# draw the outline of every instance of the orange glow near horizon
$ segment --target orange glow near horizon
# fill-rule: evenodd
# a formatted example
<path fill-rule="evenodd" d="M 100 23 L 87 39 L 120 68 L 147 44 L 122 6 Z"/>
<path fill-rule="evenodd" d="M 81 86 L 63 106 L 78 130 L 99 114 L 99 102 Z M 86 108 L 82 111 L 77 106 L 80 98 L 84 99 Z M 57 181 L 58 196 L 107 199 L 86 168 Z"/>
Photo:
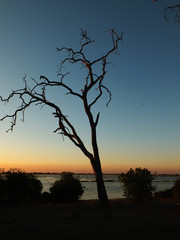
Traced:
<path fill-rule="evenodd" d="M 76 165 L 75 162 L 72 166 L 71 162 L 63 163 L 62 162 L 58 164 L 59 163 L 24 163 L 20 162 L 14 163 L 16 162 L 10 163 L 1 163 L 0 169 L 1 168 L 2 170 L 2 168 L 6 171 L 10 169 L 11 168 L 17 168 L 23 170 L 21 171 L 30 172 L 35 172 L 48 173 L 46 172 L 53 173 L 60 173 L 64 171 L 67 171 L 77 173 L 93 173 L 92 166 L 91 168 L 90 162 L 87 161 L 86 163 L 82 165 L 78 163 Z M 153 166 L 147 165 L 148 166 L 143 165 L 139 165 L 135 166 L 135 164 L 131 165 L 127 164 L 128 165 L 124 164 L 110 165 L 109 163 L 107 164 L 103 164 L 103 173 L 112 174 L 117 174 L 123 172 L 127 172 L 130 168 L 134 169 L 138 167 L 145 168 L 146 168 L 151 171 L 152 174 L 156 173 L 159 174 L 176 174 L 180 173 L 175 167 L 164 166 L 164 167 L 156 165 L 157 166 Z"/>
<path fill-rule="evenodd" d="M 19 141 L 12 141 L 13 134 L 11 137 L 6 140 L 6 146 L 5 141 L 3 142 L 4 146 L 1 151 L 0 160 L 0 168 L 4 168 L 6 172 L 11 168 L 18 168 L 24 171 L 29 172 L 43 172 L 59 173 L 64 171 L 68 171 L 76 173 L 93 173 L 93 171 L 90 162 L 77 148 L 72 145 L 68 145 L 68 141 L 66 144 L 61 143 L 60 147 L 49 146 L 44 144 L 37 147 L 36 142 L 33 141 L 33 144 L 25 141 L 17 142 Z M 175 155 L 164 153 L 161 154 L 157 153 L 148 153 L 147 151 L 137 152 L 122 152 L 121 150 L 121 155 L 110 146 L 104 149 L 102 147 L 100 152 L 102 163 L 102 169 L 103 173 L 112 173 L 117 174 L 123 172 L 127 172 L 130 168 L 134 169 L 138 167 L 145 168 L 149 169 L 152 173 L 163 174 L 176 174 L 176 173 L 180 174 L 179 161 L 178 153 L 174 154 Z M 168 160 L 173 158 L 173 161 Z"/>

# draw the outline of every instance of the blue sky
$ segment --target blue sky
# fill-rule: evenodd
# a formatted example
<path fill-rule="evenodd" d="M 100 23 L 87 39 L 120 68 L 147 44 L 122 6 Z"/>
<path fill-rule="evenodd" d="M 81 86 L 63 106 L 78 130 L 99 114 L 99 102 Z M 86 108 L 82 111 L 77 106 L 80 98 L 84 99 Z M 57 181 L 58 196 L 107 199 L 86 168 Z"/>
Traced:
<path fill-rule="evenodd" d="M 44 75 L 51 79 L 57 80 L 57 66 L 62 59 L 60 54 L 56 52 L 56 48 L 65 46 L 78 49 L 80 45 L 80 28 L 86 29 L 90 37 L 96 41 L 89 48 L 88 56 L 92 59 L 99 57 L 109 49 L 112 45 L 110 34 L 107 30 L 113 28 L 119 33 L 124 32 L 124 41 L 119 44 L 119 55 L 113 54 L 109 59 L 112 63 L 108 68 L 105 83 L 112 92 L 112 101 L 107 109 L 105 104 L 108 98 L 106 94 L 95 108 L 95 113 L 100 110 L 101 116 L 98 128 L 98 135 L 102 164 L 104 172 L 119 172 L 127 170 L 131 167 L 146 167 L 153 171 L 164 172 L 180 173 L 180 59 L 180 24 L 175 23 L 171 17 L 167 23 L 163 18 L 162 10 L 170 4 L 175 4 L 179 1 L 160 0 L 154 4 L 151 0 L 140 0 L 134 1 L 130 0 L 92 1 L 87 4 L 83 1 L 47 0 L 0 0 L 0 28 L 1 32 L 0 43 L 0 95 L 5 97 L 12 89 L 22 88 L 22 76 L 26 73 L 28 81 L 32 77 L 38 80 L 40 75 Z M 0 167 L 21 167 L 26 170 L 59 171 L 81 171 L 91 172 L 91 167 L 89 161 L 67 138 L 63 141 L 60 136 L 53 133 L 57 126 L 56 119 L 53 119 L 50 109 L 31 108 L 27 110 L 25 122 L 18 121 L 13 133 L 4 133 L 10 123 L 6 121 L 0 124 L 0 136 L 1 146 Z M 83 113 L 83 109 L 76 100 L 68 97 L 58 89 L 54 89 L 49 93 L 74 123 L 88 147 L 90 140 L 87 120 Z M 83 83 L 84 69 L 67 66 L 66 71 L 72 71 L 66 80 L 75 89 L 79 90 Z M 5 106 L 0 104 L 0 116 L 13 111 L 17 105 L 16 101 Z"/>

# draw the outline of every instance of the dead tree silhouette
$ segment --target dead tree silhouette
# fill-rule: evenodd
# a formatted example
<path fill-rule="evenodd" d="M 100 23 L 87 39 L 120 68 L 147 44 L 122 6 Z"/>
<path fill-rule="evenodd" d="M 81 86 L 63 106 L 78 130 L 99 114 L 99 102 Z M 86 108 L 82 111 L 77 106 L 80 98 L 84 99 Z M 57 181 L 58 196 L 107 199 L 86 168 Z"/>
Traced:
<path fill-rule="evenodd" d="M 61 78 L 57 81 L 50 81 L 47 77 L 42 75 L 39 80 L 32 79 L 33 83 L 33 87 L 30 87 L 26 79 L 26 74 L 23 78 L 24 86 L 22 89 L 15 90 L 6 98 L 0 97 L 0 101 L 6 102 L 19 96 L 21 103 L 12 114 L 4 116 L 1 120 L 2 121 L 8 118 L 12 119 L 10 128 L 11 132 L 16 125 L 19 114 L 22 113 L 22 120 L 24 120 L 24 114 L 28 107 L 35 105 L 48 106 L 53 109 L 53 116 L 58 119 L 58 126 L 55 131 L 68 138 L 79 148 L 90 161 L 95 175 L 97 185 L 98 197 L 103 206 L 108 205 L 108 197 L 104 183 L 98 146 L 96 129 L 100 118 L 100 112 L 95 116 L 92 112 L 92 108 L 102 96 L 104 90 L 109 94 L 109 101 L 106 103 L 107 107 L 111 99 L 111 93 L 107 87 L 103 83 L 106 74 L 107 58 L 118 49 L 118 43 L 123 40 L 123 33 L 119 36 L 113 29 L 109 30 L 112 40 L 112 47 L 102 56 L 94 60 L 89 60 L 85 53 L 84 49 L 89 45 L 95 42 L 89 38 L 86 31 L 81 29 L 81 34 L 80 49 L 77 51 L 67 47 L 57 48 L 57 52 L 60 53 L 65 52 L 66 56 L 60 64 L 58 77 Z M 91 138 L 92 152 L 88 152 L 87 148 L 73 125 L 65 114 L 63 113 L 61 108 L 56 104 L 48 99 L 47 92 L 47 88 L 51 87 L 61 87 L 67 91 L 67 95 L 71 95 L 81 100 L 84 107 L 84 111 L 88 118 L 91 131 Z M 65 78 L 68 73 L 63 74 L 62 72 L 63 68 L 66 63 L 75 64 L 80 63 L 87 69 L 87 74 L 81 91 L 74 91 L 70 86 L 65 83 Z M 87 95 L 96 87 L 97 92 L 93 99 L 89 100 Z M 94 68 L 98 63 L 101 66 L 99 75 L 94 71 Z"/>

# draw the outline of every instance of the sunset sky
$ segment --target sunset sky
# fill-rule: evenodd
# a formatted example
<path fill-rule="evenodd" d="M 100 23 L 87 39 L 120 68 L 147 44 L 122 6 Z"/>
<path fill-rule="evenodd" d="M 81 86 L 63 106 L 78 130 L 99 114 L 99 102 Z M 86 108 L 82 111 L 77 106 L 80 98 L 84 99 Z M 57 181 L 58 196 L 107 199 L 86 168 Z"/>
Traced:
<path fill-rule="evenodd" d="M 107 109 L 106 104 L 108 97 L 105 91 L 102 99 L 95 108 L 94 113 L 101 112 L 99 124 L 97 130 L 103 173 L 119 173 L 135 167 L 147 168 L 153 172 L 162 173 L 180 173 L 180 25 L 173 20 L 173 16 L 169 14 L 169 22 L 164 20 L 162 11 L 167 6 L 176 4 L 180 1 L 168 0 L 160 0 L 156 2 L 149 0 L 93 0 L 89 1 L 75 0 L 0 0 L 0 95 L 6 97 L 14 90 L 23 87 L 22 77 L 26 74 L 31 85 L 31 76 L 38 81 L 40 75 L 44 75 L 51 80 L 58 80 L 57 73 L 57 67 L 62 59 L 61 54 L 56 52 L 56 48 L 65 46 L 78 50 L 80 46 L 80 28 L 87 30 L 90 37 L 96 41 L 87 50 L 88 56 L 92 59 L 99 58 L 112 47 L 111 36 L 107 30 L 114 28 L 118 34 L 124 33 L 124 41 L 119 44 L 118 54 L 112 54 L 109 60 L 113 63 L 108 65 L 106 77 L 104 83 L 112 93 L 112 100 Z M 89 161 L 78 148 L 66 138 L 63 141 L 62 136 L 52 132 L 57 128 L 57 120 L 53 117 L 51 109 L 45 107 L 41 111 L 40 106 L 28 108 L 25 117 L 25 122 L 21 122 L 21 114 L 13 132 L 5 133 L 10 126 L 10 119 L 0 123 L 0 168 L 18 167 L 26 171 L 55 172 L 69 171 L 80 172 L 92 172 Z M 76 127 L 88 149 L 91 149 L 88 122 L 79 101 L 54 88 L 49 93 L 49 97 L 56 101 Z M 71 85 L 76 91 L 80 91 L 84 84 L 84 74 L 87 69 L 73 68 L 67 66 L 64 71 L 72 73 L 64 80 Z M 8 104 L 0 103 L 0 118 L 7 114 L 11 114 L 18 104 L 17 100 Z"/>

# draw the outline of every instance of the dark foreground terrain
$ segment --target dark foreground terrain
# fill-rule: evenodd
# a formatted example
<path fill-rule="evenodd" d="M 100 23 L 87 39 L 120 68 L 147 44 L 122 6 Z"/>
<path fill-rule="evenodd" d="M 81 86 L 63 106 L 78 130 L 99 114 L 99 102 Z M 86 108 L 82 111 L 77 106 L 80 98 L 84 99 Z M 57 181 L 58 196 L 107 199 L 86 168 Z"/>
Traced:
<path fill-rule="evenodd" d="M 97 201 L 80 201 L 76 203 L 70 204 L 52 205 L 52 204 L 33 206 L 35 205 L 17 206 L 0 206 L 0 239 L 5 240 L 53 240 L 68 239 L 87 240 L 91 239 L 95 240 L 108 239 L 116 239 L 122 240 L 137 239 L 150 240 L 148 239 L 163 240 L 180 240 L 180 207 L 177 207 L 177 201 L 172 201 L 170 200 L 146 203 L 140 203 L 130 202 L 124 199 L 110 200 L 111 208 L 111 216 L 101 211 L 98 205 Z"/>

